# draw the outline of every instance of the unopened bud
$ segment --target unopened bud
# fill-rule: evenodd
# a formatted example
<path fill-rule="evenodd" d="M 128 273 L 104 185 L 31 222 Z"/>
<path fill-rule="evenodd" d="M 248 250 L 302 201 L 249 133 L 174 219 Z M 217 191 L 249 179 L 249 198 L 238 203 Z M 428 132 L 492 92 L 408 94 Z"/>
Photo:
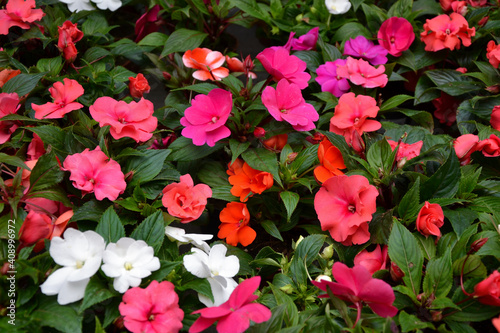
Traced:
<path fill-rule="evenodd" d="M 10 270 L 9 267 L 9 262 L 5 262 L 0 270 L 0 275 L 6 275 L 9 270 Z"/>
<path fill-rule="evenodd" d="M 500 93 L 500 85 L 494 85 L 484 88 L 489 92 L 495 94 L 496 94 Z"/>
<path fill-rule="evenodd" d="M 126 182 L 130 182 L 134 174 L 134 170 L 133 170 L 131 171 L 130 171 L 124 175 L 126 177 L 124 177 Z"/>
<path fill-rule="evenodd" d="M 351 144 L 353 149 L 359 154 L 364 152 L 365 150 L 365 144 L 360 134 L 355 130 L 352 133 L 352 139 Z"/>
<path fill-rule="evenodd" d="M 488 240 L 488 238 L 482 238 L 473 242 L 469 251 L 468 250 L 468 254 L 473 254 L 479 251 L 483 245 L 485 245 Z"/>
<path fill-rule="evenodd" d="M 479 27 L 483 27 L 488 21 L 489 20 L 489 16 L 487 16 L 483 17 L 480 21 L 479 19 L 478 25 Z"/>
<path fill-rule="evenodd" d="M 405 274 L 404 273 L 394 262 L 391 262 L 390 273 L 391 277 L 393 281 L 397 282 L 401 281 Z"/>
<path fill-rule="evenodd" d="M 402 169 L 406 163 L 407 162 L 407 158 L 405 157 L 402 158 L 402 159 L 397 162 L 397 167 L 398 169 Z"/>
<path fill-rule="evenodd" d="M 243 65 L 245 74 L 249 74 L 247 73 L 252 70 L 255 66 L 252 60 L 250 55 L 248 55 L 244 60 Z"/>
<path fill-rule="evenodd" d="M 265 136 L 266 133 L 264 128 L 260 127 L 255 127 L 255 128 L 253 133 L 256 138 L 260 138 Z"/>
<path fill-rule="evenodd" d="M 298 154 L 297 152 L 292 152 L 294 153 L 290 153 L 287 157 L 286 162 L 287 164 L 291 164 L 296 158 Z"/>
<path fill-rule="evenodd" d="M 306 140 L 311 143 L 313 144 L 317 144 L 321 142 L 323 140 L 324 136 L 324 135 L 320 133 L 316 133 L 312 136 L 310 136 L 306 137 Z"/>
<path fill-rule="evenodd" d="M 333 257 L 334 252 L 333 245 L 331 245 L 323 249 L 322 253 L 320 255 L 323 259 L 328 260 Z"/>
<path fill-rule="evenodd" d="M 300 14 L 296 16 L 296 20 L 298 24 L 299 23 L 301 22 L 303 18 L 303 14 Z"/>
<path fill-rule="evenodd" d="M 443 317 L 442 315 L 442 311 L 431 311 L 432 321 L 437 322 L 441 321 Z"/>
<path fill-rule="evenodd" d="M 170 79 L 171 81 L 171 74 L 167 72 L 162 72 L 162 74 L 165 80 L 169 81 Z"/>

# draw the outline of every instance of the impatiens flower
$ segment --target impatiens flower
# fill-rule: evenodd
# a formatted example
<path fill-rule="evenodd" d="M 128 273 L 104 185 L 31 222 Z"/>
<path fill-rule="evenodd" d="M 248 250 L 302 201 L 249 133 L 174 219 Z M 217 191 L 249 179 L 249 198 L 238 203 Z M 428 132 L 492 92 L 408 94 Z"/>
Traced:
<path fill-rule="evenodd" d="M 113 285 L 114 289 L 121 293 L 123 293 L 131 287 L 136 287 L 140 285 L 141 279 L 150 275 L 152 271 L 160 269 L 160 263 L 158 258 L 154 256 L 154 249 L 142 240 L 136 240 L 127 237 L 119 238 L 118 243 L 109 243 L 106 248 L 103 254 L 103 264 L 101 267 L 102 271 L 109 277 L 114 278 Z"/>
<path fill-rule="evenodd" d="M 187 271 L 200 278 L 207 278 L 211 286 L 212 292 L 214 299 L 213 303 L 207 296 L 199 294 L 199 300 L 207 306 L 218 306 L 227 301 L 229 297 L 238 284 L 232 278 L 238 273 L 240 265 L 239 260 L 236 256 L 232 255 L 226 257 L 227 248 L 222 244 L 215 244 L 208 252 L 208 253 L 197 248 L 192 248 L 192 254 L 183 256 L 183 264 Z"/>
<path fill-rule="evenodd" d="M 133 139 L 137 142 L 144 142 L 149 140 L 153 136 L 152 132 L 156 129 L 158 121 L 153 115 L 154 109 L 153 103 L 143 98 L 138 102 L 133 101 L 129 103 L 122 101 L 118 101 L 110 97 L 105 96 L 97 99 L 89 109 L 94 120 L 98 121 L 101 127 L 110 126 L 110 133 L 113 138 L 117 140 L 124 137 L 129 137 Z"/>
<path fill-rule="evenodd" d="M 135 31 L 136 37 L 135 42 L 137 43 L 150 33 L 155 32 L 159 30 L 159 24 L 161 20 L 158 16 L 161 7 L 157 4 L 152 7 L 137 20 L 135 26 Z"/>
<path fill-rule="evenodd" d="M 385 87 L 388 81 L 388 78 L 386 74 L 384 74 L 385 70 L 385 66 L 381 65 L 376 68 L 372 66 L 366 61 L 362 59 L 355 59 L 351 57 L 348 57 L 344 66 L 337 66 L 337 74 L 339 77 L 346 78 L 356 85 L 359 85 L 365 88 Z"/>
<path fill-rule="evenodd" d="M 0 71 L 0 88 L 2 88 L 4 84 L 14 77 L 20 74 L 22 72 L 19 70 L 8 69 L 4 69 Z"/>
<path fill-rule="evenodd" d="M 308 87 L 308 82 L 311 77 L 310 74 L 306 73 L 305 71 L 307 64 L 296 56 L 289 54 L 289 50 L 283 47 L 271 47 L 265 49 L 260 53 L 256 57 L 262 64 L 265 69 L 273 78 L 275 82 L 279 82 L 280 80 L 285 79 L 291 83 L 295 84 L 301 89 Z"/>
<path fill-rule="evenodd" d="M 194 78 L 201 81 L 212 80 L 221 80 L 229 75 L 229 71 L 227 68 L 221 67 L 225 61 L 225 57 L 220 52 L 211 50 L 207 48 L 198 48 L 186 51 L 182 58 L 183 62 L 186 67 L 196 69 L 193 75 Z"/>
<path fill-rule="evenodd" d="M 33 9 L 37 6 L 35 0 L 9 0 L 6 5 L 4 9 L 0 10 L 0 35 L 7 35 L 9 28 L 15 26 L 19 27 L 23 29 L 30 29 L 30 23 L 41 20 L 44 15 L 42 9 Z"/>
<path fill-rule="evenodd" d="M 355 244 L 361 244 L 365 243 L 369 240 L 370 236 L 368 229 L 368 222 L 372 220 L 372 215 L 376 210 L 376 198 L 378 195 L 378 191 L 375 186 L 369 184 L 368 180 L 364 177 L 360 175 L 354 175 L 350 176 L 341 175 L 327 179 L 323 184 L 321 188 L 316 194 L 314 200 L 314 206 L 323 231 L 328 230 L 334 240 L 348 246 Z"/>
<path fill-rule="evenodd" d="M 417 218 L 416 222 L 416 226 L 418 231 L 425 236 L 433 235 L 438 237 L 439 240 L 441 234 L 439 228 L 443 226 L 444 222 L 444 214 L 442 209 L 439 204 L 432 204 L 426 201 L 424 205 L 419 212 Z"/>
<path fill-rule="evenodd" d="M 454 142 L 453 145 L 454 145 L 454 149 L 459 160 L 461 165 L 465 165 L 470 163 L 471 159 L 471 154 L 478 150 L 477 146 L 479 142 L 479 139 L 477 135 L 469 134 L 459 136 Z"/>
<path fill-rule="evenodd" d="M 258 289 L 261 279 L 259 275 L 248 279 L 240 283 L 233 292 L 227 302 L 217 307 L 210 307 L 193 312 L 193 314 L 202 314 L 193 324 L 188 331 L 191 333 L 197 333 L 205 330 L 217 321 L 217 333 L 243 333 L 250 325 L 250 320 L 256 323 L 261 323 L 270 319 L 272 315 L 271 311 L 263 305 L 256 303 L 251 303 L 259 297 L 252 294 Z"/>
<path fill-rule="evenodd" d="M 299 51 L 303 51 L 312 50 L 316 49 L 316 44 L 318 39 L 319 27 L 315 27 L 303 35 L 298 38 L 293 38 L 295 33 L 291 32 L 289 40 L 285 48 L 294 50 Z M 289 44 L 290 48 L 287 47 Z"/>
<path fill-rule="evenodd" d="M 500 156 L 500 139 L 497 135 L 491 134 L 489 138 L 484 140 L 480 141 L 477 146 L 477 150 L 481 150 L 484 156 L 489 157 L 495 157 Z"/>
<path fill-rule="evenodd" d="M 77 50 L 75 44 L 73 44 L 77 42 L 83 38 L 83 32 L 78 29 L 76 23 L 74 24 L 68 20 L 63 23 L 62 27 L 58 27 L 59 38 L 58 41 L 58 48 L 63 54 L 63 56 L 67 62 L 72 63 L 76 58 L 77 54 Z"/>
<path fill-rule="evenodd" d="M 491 65 L 495 68 L 498 68 L 500 64 L 500 43 L 498 46 L 495 42 L 495 41 L 492 40 L 488 42 L 487 46 L 487 50 L 486 56 Z"/>
<path fill-rule="evenodd" d="M 426 44 L 425 49 L 427 51 L 433 51 L 435 52 L 447 48 L 451 50 L 459 49 L 462 43 L 466 47 L 471 45 L 471 37 L 475 36 L 475 27 L 469 28 L 467 20 L 462 15 L 455 13 L 451 13 L 450 16 L 443 14 L 431 19 L 427 19 L 423 27 L 424 30 L 421 34 L 421 40 Z"/>
<path fill-rule="evenodd" d="M 347 78 L 341 77 L 337 74 L 337 70 L 339 66 L 345 66 L 347 60 L 341 59 L 337 59 L 332 62 L 327 62 L 324 64 L 319 66 L 316 71 L 317 75 L 315 80 L 321 85 L 321 89 L 323 92 L 327 91 L 337 97 L 340 97 L 350 89 L 350 85 Z"/>
<path fill-rule="evenodd" d="M 416 157 L 420 155 L 420 151 L 422 147 L 423 143 L 423 141 L 419 141 L 412 144 L 409 144 L 402 142 L 399 143 L 392 140 L 387 140 L 390 145 L 392 150 L 394 150 L 399 144 L 399 148 L 396 157 L 396 161 L 400 161 L 404 158 L 407 160 L 409 160 Z"/>
<path fill-rule="evenodd" d="M 411 45 L 415 38 L 415 35 L 411 23 L 404 18 L 398 17 L 391 17 L 382 23 L 377 35 L 380 45 L 386 49 L 392 56 L 398 57 L 402 55 L 402 52 L 406 51 Z"/>
<path fill-rule="evenodd" d="M 433 100 L 432 103 L 436 109 L 434 112 L 434 116 L 442 123 L 448 125 L 446 126 L 451 126 L 456 120 L 456 115 L 458 106 L 460 105 L 460 101 L 454 97 L 447 94 L 441 91 L 441 96 Z"/>
<path fill-rule="evenodd" d="M 118 162 L 108 158 L 101 150 L 99 146 L 90 152 L 88 148 L 82 152 L 67 156 L 63 163 L 63 171 L 71 171 L 70 179 L 73 183 L 74 187 L 83 191 L 83 195 L 90 193 L 94 193 L 97 200 L 103 200 L 105 197 L 112 201 L 117 199 L 119 195 L 125 191 L 126 184 L 124 175 Z"/>
<path fill-rule="evenodd" d="M 465 16 L 467 13 L 468 12 L 467 3 L 466 1 L 453 1 L 451 4 L 451 5 L 453 12 L 457 13 L 463 16 Z"/>
<path fill-rule="evenodd" d="M 95 9 L 96 8 L 92 5 L 90 0 L 59 0 L 59 1 L 68 5 L 68 7 L 69 11 L 74 12 L 78 12 L 84 10 L 90 11 Z"/>
<path fill-rule="evenodd" d="M 199 218 L 203 212 L 207 203 L 207 199 L 212 196 L 212 191 L 208 185 L 200 184 L 194 185 L 192 178 L 189 174 L 180 176 L 180 183 L 172 183 L 166 186 L 163 190 L 162 204 L 167 208 L 170 215 L 180 218 L 180 222 L 187 223 Z"/>
<path fill-rule="evenodd" d="M 266 87 L 262 93 L 262 101 L 271 115 L 278 121 L 285 121 L 291 124 L 294 129 L 298 131 L 308 131 L 314 129 L 316 125 L 312 122 L 319 120 L 319 115 L 312 105 L 305 102 L 300 89 L 296 84 L 290 83 L 287 80 L 283 79 L 278 82 L 276 89 L 270 86 Z"/>
<path fill-rule="evenodd" d="M 40 137 L 35 133 L 34 133 L 31 141 L 27 149 L 27 160 L 36 160 L 40 157 L 45 154 L 46 151 L 44 147 L 44 144 Z"/>
<path fill-rule="evenodd" d="M 150 92 L 150 88 L 149 84 L 147 80 L 144 76 L 143 74 L 139 73 L 135 78 L 133 77 L 129 77 L 129 87 L 130 95 L 134 98 L 142 98 L 144 93 L 148 93 Z"/>
<path fill-rule="evenodd" d="M 480 303 L 488 305 L 496 306 L 500 306 L 500 273 L 495 270 L 484 280 L 478 283 L 474 288 L 474 295 Z"/>
<path fill-rule="evenodd" d="M 288 135 L 286 133 L 273 136 L 265 140 L 261 141 L 264 147 L 265 148 L 273 152 L 280 152 L 284 147 L 287 143 L 288 139 Z"/>
<path fill-rule="evenodd" d="M 348 12 L 351 7 L 351 4 L 349 0 L 325 0 L 325 5 L 329 13 L 336 15 L 343 14 L 347 12 Z"/>
<path fill-rule="evenodd" d="M 169 148 L 167 147 L 174 142 L 177 138 L 176 134 L 172 132 L 164 138 L 159 139 L 155 139 L 152 143 L 150 147 L 146 148 L 149 149 L 154 149 L 156 150 Z"/>
<path fill-rule="evenodd" d="M 247 246 L 255 240 L 256 236 L 256 231 L 249 226 L 250 218 L 250 214 L 246 206 L 246 204 L 237 202 L 231 202 L 226 204 L 226 207 L 221 211 L 220 216 L 221 225 L 219 227 L 218 238 L 225 239 L 228 244 L 235 246 L 240 242 L 243 246 Z"/>
<path fill-rule="evenodd" d="M 489 0 L 467 0 L 467 3 L 473 7 L 483 7 L 487 5 L 488 1 Z"/>
<path fill-rule="evenodd" d="M 388 256 L 388 247 L 384 246 L 382 250 L 379 243 L 374 250 L 370 252 L 365 249 L 357 254 L 354 259 L 354 266 L 362 266 L 366 268 L 370 274 L 374 275 L 373 274 L 378 271 L 386 268 Z"/>
<path fill-rule="evenodd" d="M 180 120 L 181 125 L 186 127 L 180 132 L 184 136 L 193 140 L 193 144 L 199 146 L 206 144 L 213 147 L 217 141 L 230 136 L 231 132 L 225 125 L 228 119 L 232 109 L 232 94 L 228 91 L 217 88 L 210 91 L 208 95 L 198 94 L 192 101 L 192 105 L 185 110 L 184 115 Z"/>
<path fill-rule="evenodd" d="M 209 240 L 213 238 L 213 234 L 186 234 L 185 229 L 168 226 L 165 229 L 165 233 L 168 238 L 172 241 L 176 241 L 182 244 L 186 244 L 190 243 L 207 252 L 211 249 L 205 241 Z"/>
<path fill-rule="evenodd" d="M 65 229 L 69 221 L 73 215 L 73 210 L 66 211 L 57 218 L 53 218 L 44 213 L 38 212 L 34 210 L 30 210 L 21 227 L 19 232 L 20 248 L 26 247 L 35 244 L 34 251 L 39 253 L 44 247 L 44 239 L 52 239 L 55 237 L 60 237 Z"/>
<path fill-rule="evenodd" d="M 17 93 L 0 93 L 0 119 L 8 115 L 16 113 L 20 106 L 19 101 L 19 97 Z M 0 121 L 0 144 L 7 142 L 18 127 L 18 123 L 14 121 Z"/>
<path fill-rule="evenodd" d="M 245 59 L 244 61 L 239 60 L 238 58 L 226 56 L 226 60 L 228 67 L 231 72 L 240 72 L 245 73 L 245 75 L 252 78 L 256 80 L 257 76 L 254 72 L 250 71 L 254 68 L 253 60 L 252 62 L 251 58 L 249 54 Z"/>
<path fill-rule="evenodd" d="M 123 322 L 125 327 L 133 333 L 178 333 L 183 327 L 182 321 L 184 317 L 184 311 L 178 306 L 179 299 L 174 289 L 174 285 L 168 281 L 159 282 L 154 280 L 145 288 L 135 287 L 128 290 L 123 296 L 122 301 L 119 306 L 119 312 L 124 318 Z"/>
<path fill-rule="evenodd" d="M 490 122 L 491 126 L 496 130 L 500 131 L 500 105 L 496 105 L 498 106 L 493 107 L 491 115 Z"/>
<path fill-rule="evenodd" d="M 92 0 L 92 2 L 96 4 L 99 9 L 104 10 L 109 9 L 110 11 L 114 11 L 121 7 L 123 5 L 122 4 L 121 0 Z"/>
<path fill-rule="evenodd" d="M 394 292 L 390 285 L 382 280 L 373 278 L 368 270 L 363 266 L 356 265 L 351 269 L 344 264 L 338 261 L 333 264 L 332 271 L 333 276 L 337 282 L 330 282 L 326 280 L 322 280 L 318 282 L 312 281 L 313 284 L 325 292 L 329 288 L 332 293 L 340 299 L 354 303 L 360 312 L 363 303 L 367 305 L 378 315 L 382 317 L 393 317 L 398 313 L 398 309 L 392 305 L 395 300 Z M 329 298 L 328 293 L 318 296 L 324 298 Z"/>
<path fill-rule="evenodd" d="M 79 97 L 83 95 L 84 91 L 83 87 L 75 80 L 64 78 L 62 82 L 58 81 L 53 84 L 53 87 L 49 88 L 49 91 L 54 101 L 41 105 L 31 104 L 32 109 L 35 111 L 35 119 L 56 119 L 64 117 L 65 114 L 75 110 L 81 109 L 83 105 L 74 101 Z"/>
<path fill-rule="evenodd" d="M 321 164 L 314 169 L 314 176 L 318 182 L 322 183 L 331 177 L 344 174 L 341 170 L 346 168 L 342 155 L 339 149 L 336 147 L 325 137 L 319 145 L 318 150 L 318 158 L 320 163 Z"/>
<path fill-rule="evenodd" d="M 102 255 L 105 245 L 105 241 L 100 235 L 95 232 L 90 230 L 83 232 L 71 228 L 64 231 L 64 239 L 58 237 L 54 237 L 51 242 L 49 252 L 54 261 L 62 267 L 53 272 L 44 283 L 40 285 L 42 293 L 46 295 L 58 295 L 57 302 L 62 305 L 68 304 L 79 300 L 83 298 L 86 286 L 89 282 L 91 277 L 97 272 L 101 264 Z"/>
<path fill-rule="evenodd" d="M 354 38 L 352 38 L 346 41 L 344 47 L 344 55 L 360 58 L 369 61 L 373 65 L 379 65 L 387 63 L 387 56 L 388 50 L 379 45 L 374 45 L 374 43 L 365 37 L 361 35 Z"/>
<path fill-rule="evenodd" d="M 228 166 L 227 174 L 229 175 L 229 183 L 234 186 L 231 190 L 232 195 L 240 197 L 240 201 L 245 202 L 254 194 L 260 194 L 273 186 L 273 178 L 270 173 L 253 169 L 245 162 L 238 158 L 234 163 Z"/>
<path fill-rule="evenodd" d="M 500 332 L 500 317 L 496 317 L 498 318 L 493 318 L 492 321 L 492 325 L 496 328 L 497 332 Z"/>

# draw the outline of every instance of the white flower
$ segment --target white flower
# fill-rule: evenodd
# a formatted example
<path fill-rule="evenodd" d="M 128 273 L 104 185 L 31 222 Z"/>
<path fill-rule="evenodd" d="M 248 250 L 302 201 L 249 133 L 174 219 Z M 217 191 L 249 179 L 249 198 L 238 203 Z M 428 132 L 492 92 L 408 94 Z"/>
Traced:
<path fill-rule="evenodd" d="M 213 238 L 213 235 L 207 234 L 186 234 L 185 230 L 181 228 L 172 227 L 170 226 L 165 227 L 165 232 L 167 236 L 171 241 L 175 240 L 182 244 L 190 243 L 202 249 L 207 253 L 210 251 L 210 247 L 208 245 L 205 241 Z"/>
<path fill-rule="evenodd" d="M 83 10 L 88 10 L 90 11 L 95 9 L 90 2 L 90 0 L 59 0 L 59 1 L 67 4 L 68 5 L 68 9 L 72 12 L 77 12 Z"/>
<path fill-rule="evenodd" d="M 122 2 L 119 0 L 92 0 L 97 6 L 99 9 L 104 10 L 109 9 L 110 11 L 114 11 L 120 7 L 122 6 Z"/>
<path fill-rule="evenodd" d="M 154 256 L 154 249 L 142 240 L 135 240 L 131 238 L 125 237 L 120 239 L 115 243 L 108 244 L 103 254 L 103 264 L 101 268 L 104 273 L 109 277 L 114 277 L 113 286 L 118 292 L 123 293 L 131 287 L 136 287 L 140 285 L 141 279 L 150 275 L 152 271 L 160 269 L 160 263 L 158 258 Z"/>
<path fill-rule="evenodd" d="M 325 0 L 325 4 L 327 8 L 330 13 L 335 15 L 347 13 L 351 7 L 351 3 L 347 0 Z"/>
<path fill-rule="evenodd" d="M 54 237 L 51 242 L 49 252 L 55 262 L 63 267 L 52 273 L 44 283 L 40 286 L 43 293 L 47 295 L 58 295 L 57 302 L 62 305 L 68 304 L 79 300 L 84 297 L 85 289 L 90 279 L 98 270 L 101 263 L 102 255 L 105 245 L 105 241 L 100 235 L 93 231 L 87 231 L 83 232 L 70 228 L 64 232 L 64 239 L 58 237 Z"/>

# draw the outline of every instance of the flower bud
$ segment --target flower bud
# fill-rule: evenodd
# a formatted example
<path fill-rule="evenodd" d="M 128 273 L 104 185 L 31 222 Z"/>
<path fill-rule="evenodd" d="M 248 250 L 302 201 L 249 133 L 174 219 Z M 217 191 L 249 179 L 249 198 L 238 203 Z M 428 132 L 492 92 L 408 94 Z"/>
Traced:
<path fill-rule="evenodd" d="M 171 74 L 167 72 L 162 72 L 162 74 L 165 80 L 169 81 L 170 79 L 171 81 Z"/>
<path fill-rule="evenodd" d="M 320 282 L 322 280 L 332 282 L 332 280 L 329 276 L 325 275 L 320 275 L 315 278 L 316 283 L 317 282 Z"/>
<path fill-rule="evenodd" d="M 323 140 L 324 136 L 323 134 L 319 133 L 315 133 L 312 137 L 310 136 L 306 137 L 306 140 L 311 143 L 313 144 L 317 144 L 321 142 Z"/>
<path fill-rule="evenodd" d="M 365 144 L 362 138 L 359 133 L 355 130 L 352 133 L 352 137 L 351 144 L 353 149 L 359 154 L 363 153 L 365 150 Z"/>
<path fill-rule="evenodd" d="M 0 271 L 0 275 L 6 275 L 9 270 L 9 262 L 5 262 L 1 268 Z"/>
<path fill-rule="evenodd" d="M 404 276 L 405 275 L 403 271 L 393 262 L 391 262 L 390 273 L 391 277 L 394 282 L 400 282 Z"/>
<path fill-rule="evenodd" d="M 329 245 L 328 247 L 324 248 L 321 254 L 320 255 L 323 259 L 327 260 L 331 259 L 334 253 L 333 245 Z"/>
<path fill-rule="evenodd" d="M 402 158 L 402 159 L 397 162 L 397 167 L 398 169 L 402 169 L 406 163 L 407 162 L 407 158 L 405 157 Z"/>
<path fill-rule="evenodd" d="M 494 85 L 484 88 L 489 92 L 495 94 L 496 94 L 500 93 L 500 85 Z"/>
<path fill-rule="evenodd" d="M 478 27 L 482 28 L 488 21 L 489 20 L 489 16 L 487 16 L 483 17 L 480 21 L 479 19 L 478 26 Z"/>
<path fill-rule="evenodd" d="M 301 235 L 294 244 L 292 242 L 292 248 L 295 250 L 299 244 L 299 243 L 305 238 Z"/>
<path fill-rule="evenodd" d="M 287 157 L 286 162 L 287 164 L 291 164 L 294 161 L 298 154 L 297 152 L 292 152 L 294 153 L 290 153 Z"/>
<path fill-rule="evenodd" d="M 442 311 L 431 311 L 432 321 L 437 322 L 441 321 L 443 317 L 442 315 Z"/>
<path fill-rule="evenodd" d="M 479 251 L 483 245 L 485 245 L 488 240 L 488 238 L 482 238 L 473 242 L 469 251 L 468 250 L 468 254 L 473 254 Z"/>
<path fill-rule="evenodd" d="M 260 138 L 265 136 L 266 133 L 264 128 L 260 127 L 255 127 L 255 128 L 253 133 L 256 138 Z"/>

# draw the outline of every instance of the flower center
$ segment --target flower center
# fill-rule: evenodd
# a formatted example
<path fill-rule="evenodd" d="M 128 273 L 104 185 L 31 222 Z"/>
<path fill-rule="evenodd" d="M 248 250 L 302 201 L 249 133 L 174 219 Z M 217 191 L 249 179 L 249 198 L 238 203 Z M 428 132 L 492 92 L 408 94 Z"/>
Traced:
<path fill-rule="evenodd" d="M 357 116 L 354 120 L 354 124 L 357 124 L 359 122 L 359 118 Z"/>
<path fill-rule="evenodd" d="M 89 179 L 89 182 L 93 184 L 95 183 L 95 180 L 93 179 Z"/>
<path fill-rule="evenodd" d="M 215 124 L 219 119 L 219 117 L 215 116 L 211 119 L 211 122 Z"/>
<path fill-rule="evenodd" d="M 351 205 L 348 206 L 348 210 L 352 213 L 355 213 L 356 212 L 356 208 L 355 206 L 351 204 Z"/>
<path fill-rule="evenodd" d="M 286 114 L 288 113 L 288 110 L 286 109 L 281 109 L 280 112 Z"/>
<path fill-rule="evenodd" d="M 82 268 L 85 263 L 84 261 L 77 260 L 76 263 L 76 268 L 78 269 Z"/>
<path fill-rule="evenodd" d="M 148 317 L 148 321 L 153 321 L 155 318 L 154 314 L 152 314 Z"/>
<path fill-rule="evenodd" d="M 133 267 L 133 266 L 130 262 L 126 262 L 124 265 L 125 269 L 128 271 L 130 271 Z"/>
<path fill-rule="evenodd" d="M 447 33 L 449 35 L 451 31 L 449 30 L 451 29 L 446 29 L 445 33 L 446 31 L 446 35 Z"/>
<path fill-rule="evenodd" d="M 118 118 L 118 121 L 123 124 L 126 124 L 126 122 L 124 118 Z"/>
<path fill-rule="evenodd" d="M 395 41 L 395 37 L 393 36 L 391 36 L 390 41 L 390 42 L 392 45 Z"/>

